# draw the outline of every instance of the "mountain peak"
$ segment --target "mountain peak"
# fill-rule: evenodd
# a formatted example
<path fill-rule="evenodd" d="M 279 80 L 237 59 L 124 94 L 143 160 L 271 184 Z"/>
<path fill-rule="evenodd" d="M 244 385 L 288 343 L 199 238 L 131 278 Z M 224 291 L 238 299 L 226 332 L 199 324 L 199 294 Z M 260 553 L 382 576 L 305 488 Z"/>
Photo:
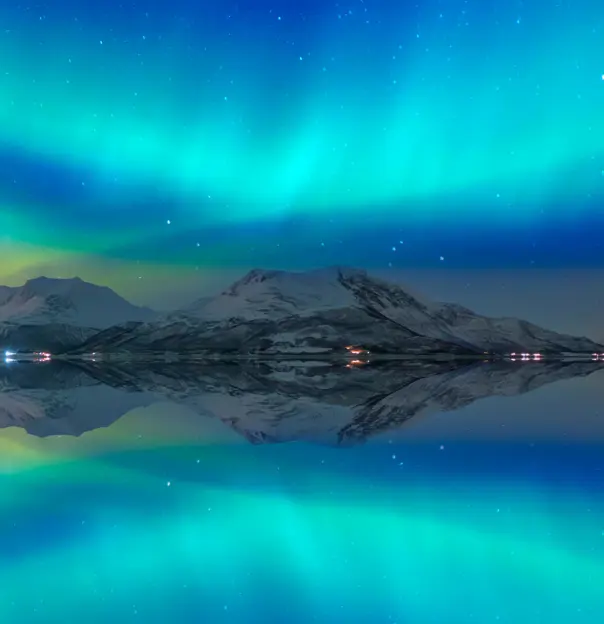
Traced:
<path fill-rule="evenodd" d="M 11 289 L 0 294 L 0 322 L 41 325 L 41 324 L 62 323 L 79 327 L 102 329 L 112 325 L 130 321 L 143 321 L 150 320 L 156 315 L 150 310 L 133 305 L 109 288 L 87 282 L 78 277 L 66 278 L 52 278 L 44 276 L 27 280 L 23 286 Z"/>
<path fill-rule="evenodd" d="M 234 288 L 256 283 L 260 283 L 278 276 L 284 273 L 283 271 L 254 268 L 249 271 L 232 285 L 229 290 Z"/>
<path fill-rule="evenodd" d="M 355 290 L 363 289 L 383 292 L 391 288 L 395 288 L 402 293 L 407 301 L 411 299 L 401 288 L 388 284 L 369 276 L 365 270 L 337 265 L 304 271 L 269 270 L 257 268 L 253 269 L 214 299 L 199 306 L 187 309 L 186 313 L 208 320 L 218 321 L 233 318 L 252 320 L 257 319 L 275 319 L 295 315 L 309 316 L 319 311 L 344 309 L 358 306 Z"/>
<path fill-rule="evenodd" d="M 331 266 L 301 271 L 293 271 L 279 270 L 256 268 L 252 269 L 241 278 L 234 283 L 228 290 L 239 287 L 251 284 L 257 284 L 271 280 L 277 279 L 282 280 L 325 280 L 356 277 L 368 277 L 367 271 L 363 269 L 358 269 L 346 266 L 336 265 Z"/>
<path fill-rule="evenodd" d="M 53 278 L 44 275 L 33 278 L 26 281 L 25 284 L 48 283 L 82 283 L 83 281 L 80 277 L 76 276 L 69 278 L 60 278 L 62 277 Z"/>
<path fill-rule="evenodd" d="M 85 281 L 78 277 L 64 278 L 53 278 L 45 276 L 41 276 L 27 280 L 22 288 L 32 291 L 36 291 L 42 294 L 63 294 L 79 288 L 100 289 L 105 288 Z"/>

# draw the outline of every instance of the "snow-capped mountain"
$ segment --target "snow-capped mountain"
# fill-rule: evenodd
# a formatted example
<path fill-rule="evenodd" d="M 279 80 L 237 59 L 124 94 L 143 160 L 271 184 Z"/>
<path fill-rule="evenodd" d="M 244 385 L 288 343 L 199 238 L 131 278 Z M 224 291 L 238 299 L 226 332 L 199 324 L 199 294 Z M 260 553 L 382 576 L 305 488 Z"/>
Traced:
<path fill-rule="evenodd" d="M 288 354 L 328 353 L 342 350 L 347 345 L 360 345 L 375 352 L 415 355 L 439 352 L 456 353 L 480 353 L 487 351 L 589 352 L 603 349 L 590 340 L 559 334 L 518 319 L 484 317 L 458 305 L 431 302 L 410 294 L 403 286 L 372 277 L 362 270 L 335 267 L 300 273 L 253 270 L 218 296 L 148 323 L 112 328 L 93 337 L 81 347 L 81 351 L 159 351 Z"/>
<path fill-rule="evenodd" d="M 0 288 L 0 346 L 22 349 L 43 349 L 56 350 L 75 346 L 101 330 L 114 325 L 126 322 L 151 320 L 156 315 L 151 310 L 132 305 L 110 289 L 86 282 L 78 278 L 68 279 L 56 279 L 41 277 L 26 282 L 23 286 L 14 288 L 4 287 Z"/>
<path fill-rule="evenodd" d="M 12 288 L 5 298 L 0 290 L 0 322 L 17 322 L 23 324 L 39 324 L 59 323 L 87 328 L 104 329 L 113 325 L 130 321 L 148 321 L 155 317 L 151 310 L 133 305 L 107 287 L 98 286 L 78 278 L 62 279 L 39 277 L 28 281 L 21 287 Z"/>
<path fill-rule="evenodd" d="M 280 271 L 268 271 L 257 269 L 251 271 L 218 296 L 209 300 L 202 300 L 197 309 L 189 308 L 189 313 L 194 314 L 205 320 L 222 321 L 234 318 L 250 321 L 255 320 L 274 320 L 293 315 L 308 316 L 319 312 L 352 307 L 355 303 L 354 294 L 347 288 L 343 286 L 342 280 L 360 273 L 346 268 L 329 268 L 319 270 L 299 273 Z"/>
<path fill-rule="evenodd" d="M 320 362 L 287 363 L 271 361 L 258 365 L 157 365 L 135 364 L 102 366 L 89 362 L 31 364 L 0 366 L 0 427 L 21 426 L 34 435 L 79 435 L 88 430 L 107 426 L 133 408 L 166 401 L 183 405 L 203 416 L 221 421 L 253 444 L 299 441 L 333 445 L 359 444 L 383 433 L 391 434 L 403 428 L 410 420 L 459 409 L 485 397 L 518 395 L 560 380 L 589 375 L 602 368 L 592 362 L 556 362 L 520 364 L 508 362 L 470 363 L 461 361 L 437 362 L 426 360 L 422 362 L 398 362 L 385 365 L 352 368 Z"/>

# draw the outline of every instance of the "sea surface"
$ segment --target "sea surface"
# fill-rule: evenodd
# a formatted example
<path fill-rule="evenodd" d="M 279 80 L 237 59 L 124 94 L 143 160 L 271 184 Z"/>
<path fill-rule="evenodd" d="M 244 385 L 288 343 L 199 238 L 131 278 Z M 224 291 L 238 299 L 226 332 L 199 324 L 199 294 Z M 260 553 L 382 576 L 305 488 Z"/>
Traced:
<path fill-rule="evenodd" d="M 253 365 L 105 365 L 46 362 L 0 364 L 0 620 L 1 624 L 159 622 L 460 624 L 485 622 L 591 624 L 604 621 L 604 363 L 391 363 L 381 366 L 294 362 Z"/>

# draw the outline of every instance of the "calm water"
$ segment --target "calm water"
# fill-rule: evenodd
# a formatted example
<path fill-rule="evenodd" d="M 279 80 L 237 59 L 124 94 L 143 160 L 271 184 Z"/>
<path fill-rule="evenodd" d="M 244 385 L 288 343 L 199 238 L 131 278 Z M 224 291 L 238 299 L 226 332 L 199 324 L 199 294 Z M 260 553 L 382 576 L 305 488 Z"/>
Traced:
<path fill-rule="evenodd" d="M 604 367 L 588 364 L 480 364 L 469 366 L 402 364 L 381 368 L 348 369 L 342 366 L 80 367 L 51 364 L 16 364 L 0 367 L 0 618 L 3 624 L 38 622 L 367 622 L 432 623 L 501 622 L 594 623 L 604 620 Z"/>

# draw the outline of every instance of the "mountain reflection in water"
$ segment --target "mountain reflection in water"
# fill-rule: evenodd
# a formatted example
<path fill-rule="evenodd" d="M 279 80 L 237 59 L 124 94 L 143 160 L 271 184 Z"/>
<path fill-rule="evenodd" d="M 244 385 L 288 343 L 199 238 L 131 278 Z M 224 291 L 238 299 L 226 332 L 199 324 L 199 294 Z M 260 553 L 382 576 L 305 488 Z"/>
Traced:
<path fill-rule="evenodd" d="M 603 620 L 601 589 L 604 583 L 604 371 L 595 363 L 396 363 L 358 368 L 317 363 L 268 362 L 258 365 L 125 365 L 108 367 L 54 362 L 0 366 L 0 621 L 5 622 L 104 622 L 391 622 L 464 624 L 472 621 L 591 623 Z"/>
<path fill-rule="evenodd" d="M 480 399 L 496 396 L 508 397 L 523 394 L 562 380 L 587 377 L 602 370 L 602 365 L 590 362 L 537 362 L 525 364 L 510 362 L 393 362 L 359 367 L 321 362 L 287 362 L 269 361 L 253 364 L 145 364 L 138 362 L 107 366 L 86 362 L 19 363 L 0 367 L 0 427 L 18 426 L 37 436 L 60 435 L 80 435 L 84 432 L 108 426 L 133 409 L 167 401 L 185 406 L 201 415 L 218 419 L 253 443 L 301 441 L 339 445 L 357 444 L 382 435 L 394 434 L 412 419 L 463 408 Z"/>

